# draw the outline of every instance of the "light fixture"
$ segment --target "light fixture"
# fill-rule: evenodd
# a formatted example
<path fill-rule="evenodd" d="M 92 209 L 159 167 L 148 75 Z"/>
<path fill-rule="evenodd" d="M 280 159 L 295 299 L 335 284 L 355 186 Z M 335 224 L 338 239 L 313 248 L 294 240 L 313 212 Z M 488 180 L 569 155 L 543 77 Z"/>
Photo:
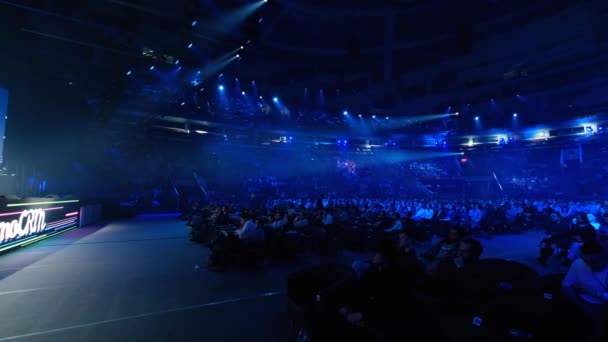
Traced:
<path fill-rule="evenodd" d="M 224 87 L 225 86 L 221 85 L 217 88 L 221 91 L 225 90 L 224 89 Z"/>
<path fill-rule="evenodd" d="M 154 65 L 152 66 L 150 66 L 149 70 L 152 71 L 156 68 L 155 67 Z"/>
<path fill-rule="evenodd" d="M 191 49 L 193 47 L 193 43 L 189 43 L 187 47 L 189 49 Z"/>
<path fill-rule="evenodd" d="M 192 21 L 191 26 L 194 27 L 197 25 L 197 20 L 193 20 L 195 21 Z"/>
<path fill-rule="evenodd" d="M 131 70 L 127 71 L 126 75 L 129 76 L 132 74 Z"/>

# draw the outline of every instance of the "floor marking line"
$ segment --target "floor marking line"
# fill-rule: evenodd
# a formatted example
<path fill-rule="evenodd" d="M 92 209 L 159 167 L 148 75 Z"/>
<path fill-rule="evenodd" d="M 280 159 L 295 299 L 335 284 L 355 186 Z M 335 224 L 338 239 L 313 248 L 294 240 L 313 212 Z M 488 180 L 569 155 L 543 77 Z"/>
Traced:
<path fill-rule="evenodd" d="M 10 291 L 0 292 L 0 295 L 4 295 L 18 293 L 22 293 L 38 291 L 47 290 L 58 289 L 58 287 L 44 287 L 42 288 L 35 288 L 19 290 Z"/>
<path fill-rule="evenodd" d="M 100 325 L 113 323 L 130 320 L 156 316 L 177 312 L 188 311 L 197 309 L 233 303 L 260 298 L 274 296 L 282 294 L 284 292 L 270 292 L 266 293 L 251 296 L 229 299 L 188 306 L 177 308 L 132 315 L 94 322 L 87 323 L 42 331 L 18 335 L 11 336 L 0 338 L 0 341 L 6 341 L 61 332 Z"/>

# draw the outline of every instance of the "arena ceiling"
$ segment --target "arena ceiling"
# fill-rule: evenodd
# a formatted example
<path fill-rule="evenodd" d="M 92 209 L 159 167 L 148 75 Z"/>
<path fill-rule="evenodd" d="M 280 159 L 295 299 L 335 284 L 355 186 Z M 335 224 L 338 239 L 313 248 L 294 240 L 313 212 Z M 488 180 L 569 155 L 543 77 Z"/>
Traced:
<path fill-rule="evenodd" d="M 187 116 L 189 111 L 208 111 L 206 97 L 192 101 L 192 74 L 208 65 L 219 57 L 244 46 L 238 59 L 214 71 L 213 77 L 222 74 L 249 82 L 255 80 L 259 91 L 269 96 L 284 87 L 331 75 L 336 77 L 321 84 L 333 94 L 340 91 L 356 93 L 359 89 L 350 82 L 347 90 L 343 80 L 362 72 L 372 79 L 380 80 L 384 77 L 383 56 L 387 42 L 391 44 L 395 63 L 392 72 L 396 74 L 413 70 L 422 65 L 459 55 L 472 23 L 509 16 L 514 25 L 538 18 L 548 8 L 555 8 L 573 1 L 473 0 L 464 5 L 458 1 L 417 0 L 270 0 L 244 17 L 241 10 L 255 1 L 231 0 L 214 1 L 210 0 L 102 0 L 65 1 L 59 0 L 0 0 L 1 37 L 6 49 L 0 64 L 8 78 L 9 86 L 26 88 L 33 83 L 69 85 L 94 113 L 109 116 L 119 108 L 136 113 L 163 113 L 176 116 Z M 154 65 L 159 72 L 169 72 L 178 59 L 184 75 L 169 81 L 143 73 Z M 252 124 L 250 116 L 238 114 L 227 118 L 235 123 Z M 130 71 L 140 77 L 129 79 L 126 75 Z M 326 124 L 334 123 L 320 115 Z"/>

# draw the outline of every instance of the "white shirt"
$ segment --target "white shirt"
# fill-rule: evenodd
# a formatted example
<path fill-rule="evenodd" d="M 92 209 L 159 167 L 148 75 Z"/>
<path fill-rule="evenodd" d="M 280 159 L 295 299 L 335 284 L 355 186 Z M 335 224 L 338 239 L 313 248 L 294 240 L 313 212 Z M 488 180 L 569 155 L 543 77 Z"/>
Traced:
<path fill-rule="evenodd" d="M 277 220 L 271 223 L 270 226 L 272 229 L 279 230 L 283 228 L 286 224 L 286 222 L 282 219 L 278 220 Z"/>
<path fill-rule="evenodd" d="M 325 225 L 332 225 L 333 223 L 333 216 L 329 213 L 325 215 L 322 221 L 322 224 Z"/>
<path fill-rule="evenodd" d="M 413 219 L 417 220 L 428 219 L 428 220 L 432 219 L 434 215 L 434 211 L 431 209 L 426 209 L 422 208 L 424 209 L 419 209 L 413 218 Z"/>
<path fill-rule="evenodd" d="M 402 229 L 402 224 L 401 220 L 396 220 L 391 228 L 385 230 L 385 232 L 401 231 Z"/>
<path fill-rule="evenodd" d="M 579 258 L 572 263 L 562 283 L 563 287 L 574 287 L 578 291 L 581 298 L 588 302 L 598 304 L 602 304 L 601 296 L 605 294 L 608 290 L 607 282 L 608 268 L 606 268 L 600 272 L 593 272 L 588 264 L 586 264 L 583 259 Z"/>
<path fill-rule="evenodd" d="M 247 239 L 254 238 L 256 233 L 257 228 L 255 224 L 252 220 L 247 220 L 249 221 L 246 221 L 242 228 L 234 232 L 239 236 L 240 239 Z"/>
<path fill-rule="evenodd" d="M 471 221 L 475 223 L 479 223 L 482 219 L 483 218 L 483 214 L 481 210 L 477 208 L 476 208 L 469 210 L 468 214 L 471 219 Z"/>

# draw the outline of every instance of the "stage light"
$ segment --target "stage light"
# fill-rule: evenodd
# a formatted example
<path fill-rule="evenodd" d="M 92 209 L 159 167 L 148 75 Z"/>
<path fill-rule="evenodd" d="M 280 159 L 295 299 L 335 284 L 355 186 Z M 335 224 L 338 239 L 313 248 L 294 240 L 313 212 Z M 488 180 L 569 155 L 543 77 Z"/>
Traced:
<path fill-rule="evenodd" d="M 457 116 L 459 115 L 459 112 L 457 112 L 455 113 L 453 114 Z"/>
<path fill-rule="evenodd" d="M 479 116 L 476 116 L 475 119 L 477 121 L 479 121 Z"/>
<path fill-rule="evenodd" d="M 360 118 L 362 118 L 362 115 L 360 114 L 357 116 Z"/>
<path fill-rule="evenodd" d="M 243 50 L 244 48 L 244 46 L 240 46 L 240 49 Z"/>
<path fill-rule="evenodd" d="M 150 66 L 149 70 L 152 71 L 156 68 L 155 67 L 154 65 L 152 66 Z"/>
<path fill-rule="evenodd" d="M 237 53 L 236 58 L 240 58 L 240 54 L 238 54 Z"/>
<path fill-rule="evenodd" d="M 127 71 L 126 75 L 129 76 L 132 74 L 131 70 Z"/>
<path fill-rule="evenodd" d="M 179 65 L 180 61 L 178 58 L 175 62 L 175 65 Z"/>
<path fill-rule="evenodd" d="M 201 134 L 205 134 L 209 133 L 207 131 L 199 130 L 195 130 L 195 133 Z"/>
<path fill-rule="evenodd" d="M 224 89 L 224 87 L 225 86 L 221 85 L 217 88 L 221 91 L 225 90 Z"/>
<path fill-rule="evenodd" d="M 206 89 L 204 87 L 200 89 L 200 92 L 202 92 Z"/>
<path fill-rule="evenodd" d="M 372 118 L 375 119 L 376 117 L 376 115 L 373 115 Z"/>
<path fill-rule="evenodd" d="M 459 154 L 463 155 L 466 153 L 462 152 Z"/>
<path fill-rule="evenodd" d="M 259 96 L 259 99 L 263 99 L 263 97 L 261 96 Z"/>
<path fill-rule="evenodd" d="M 515 118 L 519 116 L 518 115 L 517 113 L 513 113 L 513 117 Z"/>
<path fill-rule="evenodd" d="M 191 26 L 194 27 L 197 25 L 197 20 L 193 20 L 195 21 L 192 21 Z"/>
<path fill-rule="evenodd" d="M 343 111 L 343 115 L 348 115 L 348 111 L 344 110 L 346 111 Z"/>
<path fill-rule="evenodd" d="M 389 120 L 389 117 L 388 116 L 384 119 Z"/>
<path fill-rule="evenodd" d="M 242 95 L 246 95 L 246 92 L 244 91 L 242 91 Z"/>
<path fill-rule="evenodd" d="M 276 97 L 274 97 L 273 100 L 273 102 L 278 103 L 279 101 L 280 100 Z"/>
<path fill-rule="evenodd" d="M 193 47 L 193 43 L 189 43 L 187 47 L 189 49 L 191 49 Z"/>
<path fill-rule="evenodd" d="M 183 106 L 187 103 L 183 102 L 180 102 L 182 103 L 179 105 Z"/>

